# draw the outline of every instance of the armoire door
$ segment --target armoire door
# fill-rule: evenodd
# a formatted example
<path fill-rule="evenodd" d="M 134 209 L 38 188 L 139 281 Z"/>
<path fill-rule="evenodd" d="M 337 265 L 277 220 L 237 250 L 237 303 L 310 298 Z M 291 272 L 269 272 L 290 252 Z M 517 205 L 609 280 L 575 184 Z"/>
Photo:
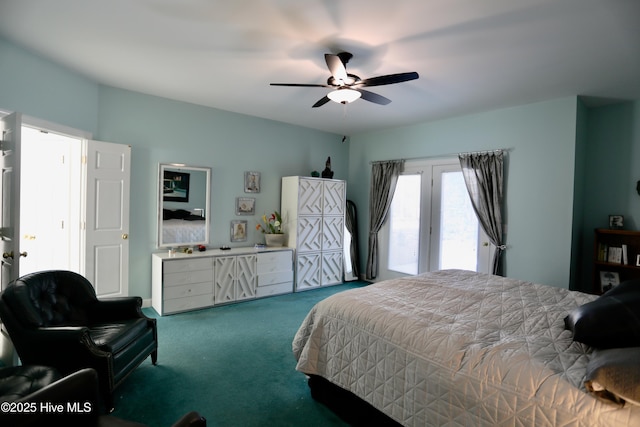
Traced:
<path fill-rule="evenodd" d="M 298 215 L 321 215 L 323 207 L 323 181 L 315 179 L 305 179 L 303 178 L 299 180 L 298 191 Z"/>

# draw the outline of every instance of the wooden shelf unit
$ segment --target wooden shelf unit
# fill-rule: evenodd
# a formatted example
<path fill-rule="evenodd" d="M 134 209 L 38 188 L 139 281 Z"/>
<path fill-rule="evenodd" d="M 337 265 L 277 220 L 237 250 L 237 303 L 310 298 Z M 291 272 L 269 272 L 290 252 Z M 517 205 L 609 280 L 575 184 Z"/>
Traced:
<path fill-rule="evenodd" d="M 640 266 L 637 265 L 640 254 L 640 231 L 612 229 L 595 229 L 594 254 L 593 260 L 594 264 L 593 275 L 593 293 L 600 294 L 607 290 L 607 286 L 603 289 L 602 275 L 608 273 L 611 281 L 615 283 L 633 279 L 640 279 Z M 623 257 L 619 262 L 610 258 L 612 254 L 612 248 L 621 248 L 626 245 L 626 264 Z"/>

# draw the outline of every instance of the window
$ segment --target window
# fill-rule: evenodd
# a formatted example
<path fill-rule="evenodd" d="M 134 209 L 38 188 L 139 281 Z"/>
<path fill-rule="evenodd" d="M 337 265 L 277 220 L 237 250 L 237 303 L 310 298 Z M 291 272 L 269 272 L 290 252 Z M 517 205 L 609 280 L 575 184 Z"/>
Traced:
<path fill-rule="evenodd" d="M 480 227 L 469 197 L 459 163 L 457 159 L 406 161 L 404 173 L 399 177 L 387 220 L 380 233 L 380 269 L 379 280 L 407 275 L 413 275 L 429 271 L 454 268 L 488 272 L 490 257 L 488 239 Z"/>
<path fill-rule="evenodd" d="M 421 176 L 416 174 L 400 175 L 389 214 L 393 221 L 389 221 L 389 251 L 388 268 L 395 271 L 413 275 L 418 274 L 419 268 L 420 205 L 421 183 Z"/>

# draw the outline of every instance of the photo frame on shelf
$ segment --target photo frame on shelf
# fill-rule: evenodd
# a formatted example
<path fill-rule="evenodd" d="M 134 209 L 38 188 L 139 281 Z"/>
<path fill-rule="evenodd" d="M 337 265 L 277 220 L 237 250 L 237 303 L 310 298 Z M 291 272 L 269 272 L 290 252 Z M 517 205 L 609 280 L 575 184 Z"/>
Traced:
<path fill-rule="evenodd" d="M 600 280 L 601 290 L 603 293 L 607 291 L 620 284 L 620 280 L 619 273 L 617 272 L 604 271 L 600 271 Z"/>
<path fill-rule="evenodd" d="M 248 171 L 250 172 L 245 172 L 244 177 L 244 189 L 245 193 L 260 193 L 260 172 Z"/>
<path fill-rule="evenodd" d="M 236 215 L 255 215 L 255 203 L 256 199 L 251 197 L 236 197 Z"/>
<path fill-rule="evenodd" d="M 624 225 L 624 216 L 622 215 L 609 215 L 609 228 L 612 229 L 623 229 Z"/>
<path fill-rule="evenodd" d="M 231 221 L 230 234 L 230 242 L 242 242 L 247 241 L 247 220 L 235 220 Z"/>

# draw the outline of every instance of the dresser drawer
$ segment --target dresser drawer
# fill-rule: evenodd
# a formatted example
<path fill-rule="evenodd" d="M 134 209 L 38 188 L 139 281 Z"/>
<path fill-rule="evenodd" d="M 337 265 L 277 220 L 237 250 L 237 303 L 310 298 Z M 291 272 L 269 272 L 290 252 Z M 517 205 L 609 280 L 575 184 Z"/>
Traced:
<path fill-rule="evenodd" d="M 213 281 L 213 270 L 214 269 L 210 268 L 206 270 L 186 271 L 187 272 L 168 273 L 164 273 L 164 288 L 169 287 L 197 283 L 207 282 L 212 283 Z"/>
<path fill-rule="evenodd" d="M 287 271 L 292 269 L 292 251 L 283 251 L 279 252 L 261 253 L 257 255 L 257 275 L 279 271 Z"/>
<path fill-rule="evenodd" d="M 262 286 L 266 286 L 274 284 L 289 282 L 293 282 L 293 270 L 283 271 L 277 272 L 258 275 L 258 284 L 257 282 L 258 287 Z"/>
<path fill-rule="evenodd" d="M 264 297 L 283 294 L 292 293 L 293 289 L 293 282 L 283 283 L 272 285 L 266 286 L 262 286 L 257 288 L 256 297 L 261 298 L 259 297 Z"/>
<path fill-rule="evenodd" d="M 212 294 L 213 292 L 213 285 L 211 281 L 203 283 L 198 283 L 180 286 L 171 286 L 166 288 L 163 295 L 165 302 L 171 299 L 187 297 L 192 296 Z"/>
<path fill-rule="evenodd" d="M 185 272 L 197 270 L 204 270 L 212 268 L 212 258 L 194 258 L 192 259 L 166 260 L 164 263 L 164 273 L 170 273 Z"/>
<path fill-rule="evenodd" d="M 163 304 L 164 313 L 167 314 L 178 312 L 191 310 L 201 308 L 209 307 L 213 305 L 213 295 L 208 295 L 204 296 L 195 296 L 182 298 L 178 298 L 164 301 Z"/>

